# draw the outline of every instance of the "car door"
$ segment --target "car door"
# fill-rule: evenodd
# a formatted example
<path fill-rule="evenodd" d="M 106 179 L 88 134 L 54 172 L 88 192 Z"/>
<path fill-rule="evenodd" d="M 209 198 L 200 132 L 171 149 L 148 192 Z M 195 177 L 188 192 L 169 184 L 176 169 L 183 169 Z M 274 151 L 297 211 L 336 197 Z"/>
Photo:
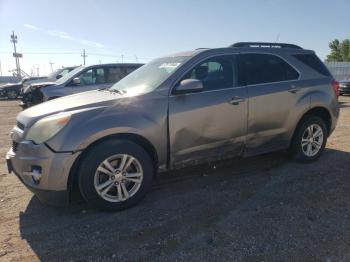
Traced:
<path fill-rule="evenodd" d="M 246 155 L 258 154 L 284 148 L 288 145 L 289 141 L 286 137 L 291 128 L 289 119 L 291 115 L 295 115 L 298 101 L 302 98 L 305 90 L 299 85 L 299 73 L 288 63 L 282 57 L 272 54 L 245 53 L 238 56 L 238 77 L 240 86 L 246 86 L 249 98 L 248 113 L 248 132 L 246 146 Z"/>
<path fill-rule="evenodd" d="M 180 166 L 218 159 L 231 157 L 241 153 L 244 145 L 247 128 L 247 98 L 246 87 L 236 87 L 236 79 L 234 57 L 229 55 L 210 58 L 198 64 L 190 70 L 179 81 L 186 79 L 197 79 L 202 81 L 204 89 L 200 92 L 180 94 L 172 94 L 169 98 L 169 128 L 170 150 L 170 158 L 172 166 Z"/>

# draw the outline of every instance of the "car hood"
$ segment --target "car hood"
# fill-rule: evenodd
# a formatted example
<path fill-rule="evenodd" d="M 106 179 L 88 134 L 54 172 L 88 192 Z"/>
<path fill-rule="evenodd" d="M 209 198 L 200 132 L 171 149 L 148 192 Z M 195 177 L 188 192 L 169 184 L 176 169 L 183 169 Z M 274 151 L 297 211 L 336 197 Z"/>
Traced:
<path fill-rule="evenodd" d="M 39 83 L 33 83 L 29 85 L 24 87 L 23 92 L 25 94 L 38 88 L 41 88 L 54 85 L 58 85 L 54 82 L 41 82 Z"/>
<path fill-rule="evenodd" d="M 116 100 L 123 100 L 123 96 L 117 93 L 113 93 L 108 91 L 103 91 L 93 90 L 95 91 L 90 91 L 55 99 L 29 108 L 20 113 L 17 117 L 17 121 L 21 122 L 24 126 L 28 127 L 38 120 L 46 116 L 51 115 L 62 112 L 82 111 L 95 109 L 99 109 L 107 107 L 114 104 Z"/>
<path fill-rule="evenodd" d="M 8 84 L 0 85 L 0 89 L 4 89 L 10 87 L 14 87 L 22 85 L 19 83 L 6 83 Z"/>

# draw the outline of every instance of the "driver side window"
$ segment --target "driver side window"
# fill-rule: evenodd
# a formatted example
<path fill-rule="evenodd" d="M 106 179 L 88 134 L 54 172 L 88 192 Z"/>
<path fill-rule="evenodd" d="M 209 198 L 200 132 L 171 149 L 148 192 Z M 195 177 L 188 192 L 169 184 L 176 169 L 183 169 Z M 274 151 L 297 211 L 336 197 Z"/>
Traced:
<path fill-rule="evenodd" d="M 81 74 L 80 75 L 79 77 L 80 81 L 80 85 L 90 85 L 94 84 L 94 74 L 93 69 L 90 69 L 86 71 Z"/>
<path fill-rule="evenodd" d="M 187 79 L 196 79 L 202 81 L 203 85 L 204 91 L 222 89 L 226 88 L 230 88 L 234 86 L 233 65 L 232 56 L 221 56 L 219 57 L 211 58 L 206 61 L 201 63 L 188 72 L 182 80 Z"/>
<path fill-rule="evenodd" d="M 87 85 L 103 84 L 106 83 L 104 71 L 104 68 L 93 68 L 95 69 L 90 69 L 84 72 L 79 76 L 78 77 L 80 80 L 80 85 L 84 86 Z"/>

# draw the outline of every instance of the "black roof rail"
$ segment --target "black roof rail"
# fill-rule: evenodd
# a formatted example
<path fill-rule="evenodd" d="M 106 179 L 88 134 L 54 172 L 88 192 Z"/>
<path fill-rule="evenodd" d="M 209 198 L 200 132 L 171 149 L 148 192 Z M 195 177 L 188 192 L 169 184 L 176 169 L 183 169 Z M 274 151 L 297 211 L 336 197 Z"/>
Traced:
<path fill-rule="evenodd" d="M 242 47 L 263 48 L 285 48 L 300 49 L 304 49 L 299 46 L 293 44 L 281 43 L 277 43 L 259 42 L 239 42 L 229 46 L 232 47 L 239 47 L 244 48 Z"/>

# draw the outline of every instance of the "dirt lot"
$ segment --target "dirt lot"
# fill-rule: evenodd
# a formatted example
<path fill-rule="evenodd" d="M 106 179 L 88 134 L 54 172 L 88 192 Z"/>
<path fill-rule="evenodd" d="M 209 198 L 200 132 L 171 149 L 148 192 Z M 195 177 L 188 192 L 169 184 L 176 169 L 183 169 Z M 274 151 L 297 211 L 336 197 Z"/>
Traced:
<path fill-rule="evenodd" d="M 0 135 L 0 261 L 71 260 L 196 260 L 275 261 L 350 261 L 350 97 L 341 97 L 341 116 L 336 130 L 329 140 L 327 149 L 319 161 L 313 164 L 306 165 L 294 163 L 281 153 L 277 153 L 240 160 L 232 160 L 167 174 L 159 178 L 144 201 L 136 207 L 119 213 L 104 213 L 89 209 L 82 203 L 59 209 L 42 205 L 18 180 L 14 175 L 8 175 L 3 158 L 10 145 L 9 132 L 15 122 L 15 115 L 20 111 L 16 101 L 0 101 L 0 114 L 1 118 Z"/>

